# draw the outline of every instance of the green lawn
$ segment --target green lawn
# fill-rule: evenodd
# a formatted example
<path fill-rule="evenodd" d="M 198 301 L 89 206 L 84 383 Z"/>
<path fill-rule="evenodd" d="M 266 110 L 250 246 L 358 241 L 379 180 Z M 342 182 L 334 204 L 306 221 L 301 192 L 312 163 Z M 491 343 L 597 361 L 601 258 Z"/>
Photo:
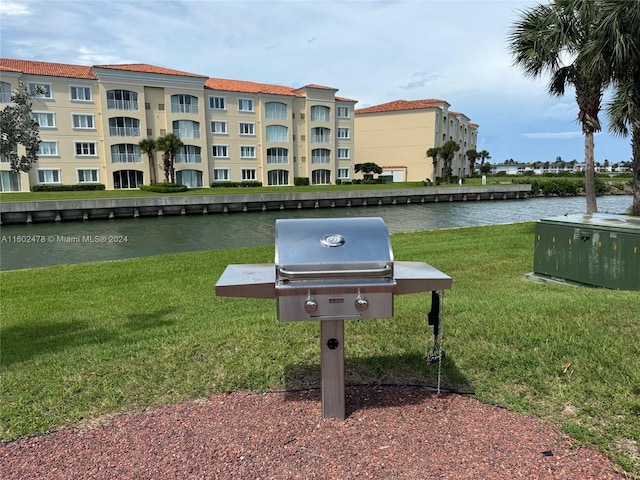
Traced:
<path fill-rule="evenodd" d="M 1 317 L 0 437 L 5 440 L 42 432 L 63 425 L 109 413 L 134 410 L 239 389 L 265 390 L 319 387 L 318 323 L 277 322 L 274 301 L 215 297 L 213 286 L 227 264 L 273 262 L 273 246 L 152 257 L 112 262 L 53 267 L 0 273 Z M 444 295 L 443 337 L 447 354 L 442 371 L 442 386 L 475 391 L 478 399 L 554 423 L 579 442 L 600 449 L 626 470 L 640 476 L 638 449 L 640 433 L 640 293 L 539 284 L 525 280 L 522 274 L 531 271 L 535 224 L 529 223 L 391 235 L 396 260 L 426 261 L 453 277 L 453 288 Z M 433 341 L 425 318 L 430 302 L 427 293 L 396 297 L 395 318 L 346 323 L 347 383 L 415 383 L 435 386 L 438 366 L 425 364 L 422 357 Z"/>

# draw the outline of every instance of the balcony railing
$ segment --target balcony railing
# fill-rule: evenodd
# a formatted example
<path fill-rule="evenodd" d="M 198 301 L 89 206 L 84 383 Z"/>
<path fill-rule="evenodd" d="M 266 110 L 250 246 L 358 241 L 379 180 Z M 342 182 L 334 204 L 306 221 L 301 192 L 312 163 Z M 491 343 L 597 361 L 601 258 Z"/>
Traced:
<path fill-rule="evenodd" d="M 311 143 L 329 143 L 331 142 L 330 135 L 312 135 L 311 138 Z"/>
<path fill-rule="evenodd" d="M 109 127 L 110 136 L 140 136 L 140 127 Z"/>
<path fill-rule="evenodd" d="M 107 109 L 133 110 L 138 110 L 138 101 L 128 100 L 123 100 L 107 99 Z"/>
<path fill-rule="evenodd" d="M 178 163 L 202 163 L 202 159 L 201 154 L 177 154 L 175 158 L 175 162 Z"/>
<path fill-rule="evenodd" d="M 141 154 L 129 153 L 122 153 L 118 154 L 112 154 L 112 163 L 142 163 L 142 158 Z"/>
<path fill-rule="evenodd" d="M 172 104 L 171 110 L 172 108 L 172 113 L 192 113 L 197 114 L 199 113 L 199 109 L 198 105 L 178 104 Z"/>
<path fill-rule="evenodd" d="M 174 129 L 173 131 L 174 135 L 175 135 L 182 139 L 198 139 L 200 138 L 200 134 L 199 130 Z"/>

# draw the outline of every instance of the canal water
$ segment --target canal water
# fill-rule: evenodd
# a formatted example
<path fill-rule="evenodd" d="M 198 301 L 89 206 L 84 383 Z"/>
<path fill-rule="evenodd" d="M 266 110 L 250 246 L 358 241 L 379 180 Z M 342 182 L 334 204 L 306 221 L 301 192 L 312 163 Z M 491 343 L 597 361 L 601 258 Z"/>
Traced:
<path fill-rule="evenodd" d="M 543 218 L 584 212 L 586 204 L 584 197 L 534 198 L 523 200 L 448 202 L 394 206 L 377 206 L 271 211 L 262 212 L 180 216 L 21 225 L 0 226 L 0 271 L 13 270 L 51 265 L 113 260 L 172 253 L 213 250 L 244 246 L 268 245 L 274 242 L 275 220 L 279 218 L 305 218 L 382 217 L 391 233 L 534 221 Z M 598 197 L 598 210 L 602 213 L 624 213 L 632 204 L 632 195 Z"/>

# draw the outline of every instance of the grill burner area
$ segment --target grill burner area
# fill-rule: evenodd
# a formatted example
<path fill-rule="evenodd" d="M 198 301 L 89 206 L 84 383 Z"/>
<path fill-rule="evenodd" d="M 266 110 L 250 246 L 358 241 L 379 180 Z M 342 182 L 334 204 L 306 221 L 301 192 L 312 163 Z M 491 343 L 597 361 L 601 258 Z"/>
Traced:
<path fill-rule="evenodd" d="M 281 321 L 319 321 L 321 329 L 322 404 L 324 418 L 344 418 L 344 319 L 393 318 L 393 295 L 433 291 L 429 324 L 434 326 L 435 342 L 439 346 L 439 332 L 441 295 L 436 293 L 452 287 L 452 279 L 424 262 L 395 262 L 387 228 L 382 219 L 375 217 L 337 219 L 280 219 L 276 221 L 275 264 L 228 265 L 215 286 L 217 296 L 277 299 L 277 317 Z"/>

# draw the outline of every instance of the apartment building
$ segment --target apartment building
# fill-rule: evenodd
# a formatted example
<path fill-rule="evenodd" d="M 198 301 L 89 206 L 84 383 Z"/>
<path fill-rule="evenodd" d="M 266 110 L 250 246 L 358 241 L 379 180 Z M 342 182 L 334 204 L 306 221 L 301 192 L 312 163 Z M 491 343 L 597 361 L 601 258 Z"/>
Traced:
<path fill-rule="evenodd" d="M 144 64 L 85 66 L 0 58 L 0 102 L 6 106 L 14 89 L 23 81 L 30 92 L 44 92 L 34 97 L 32 109 L 34 119 L 39 123 L 41 143 L 37 162 L 29 173 L 12 174 L 7 161 L 0 161 L 0 191 L 29 191 L 33 184 L 60 184 L 101 183 L 108 189 L 134 189 L 150 183 L 151 173 L 147 156 L 137 144 L 146 137 L 156 139 L 169 133 L 177 135 L 184 144 L 175 159 L 176 181 L 191 188 L 205 187 L 214 182 L 260 181 L 265 185 L 293 185 L 295 177 L 308 177 L 313 184 L 327 184 L 352 178 L 354 155 L 354 100 L 335 96 L 338 89 L 317 85 L 309 85 L 299 88 L 221 79 Z M 163 180 L 162 152 L 155 152 L 156 179 Z"/>
<path fill-rule="evenodd" d="M 430 148 L 440 147 L 450 140 L 458 142 L 460 148 L 453 158 L 451 166 L 453 174 L 462 177 L 471 174 L 466 154 L 467 150 L 476 149 L 478 125 L 471 122 L 467 115 L 449 110 L 450 104 L 443 100 L 433 99 L 410 101 L 400 100 L 356 110 L 355 133 L 356 140 L 355 153 L 359 163 L 372 162 L 382 167 L 385 174 L 393 175 L 394 181 L 422 181 L 428 179 L 435 182 L 435 176 L 442 176 L 444 166 L 441 160 L 436 165 L 437 171 L 434 171 L 432 159 L 425 154 Z"/>

